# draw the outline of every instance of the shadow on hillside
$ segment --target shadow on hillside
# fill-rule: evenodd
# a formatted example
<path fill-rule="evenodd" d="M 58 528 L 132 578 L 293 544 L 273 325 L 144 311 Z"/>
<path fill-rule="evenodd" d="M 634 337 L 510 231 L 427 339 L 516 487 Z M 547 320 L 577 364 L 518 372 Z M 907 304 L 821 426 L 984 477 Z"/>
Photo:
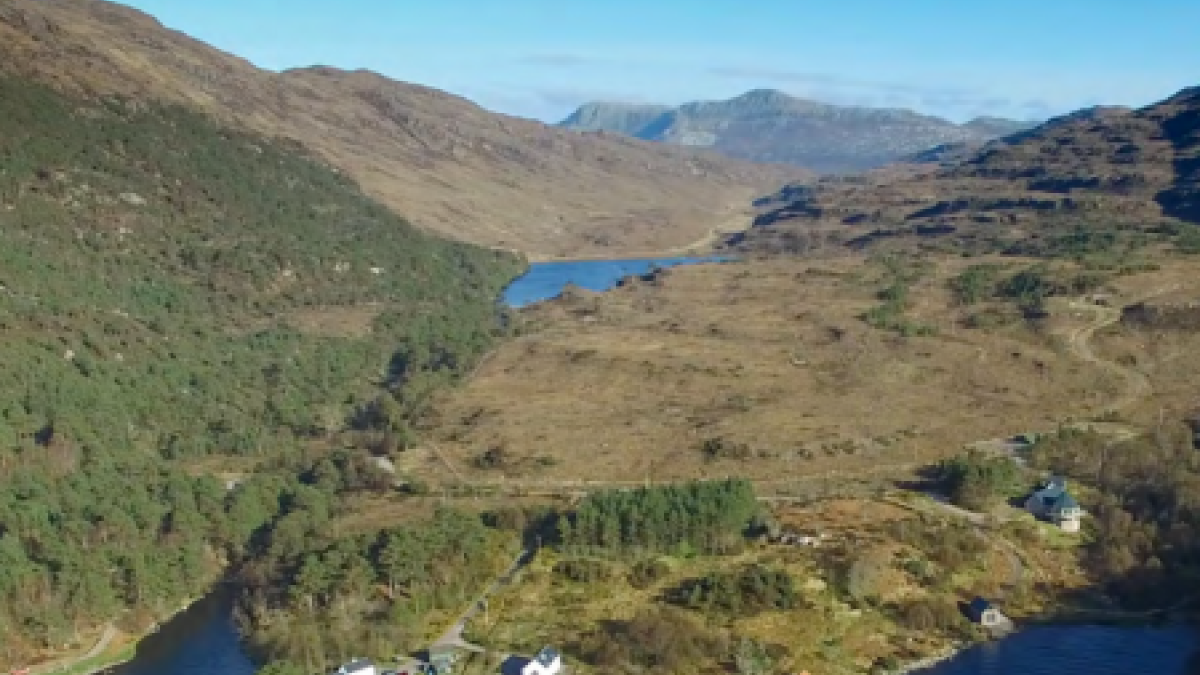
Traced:
<path fill-rule="evenodd" d="M 943 484 L 940 467 L 935 464 L 922 467 L 918 469 L 914 480 L 895 480 L 894 484 L 896 488 L 907 491 L 922 492 L 926 493 L 938 490 Z"/>

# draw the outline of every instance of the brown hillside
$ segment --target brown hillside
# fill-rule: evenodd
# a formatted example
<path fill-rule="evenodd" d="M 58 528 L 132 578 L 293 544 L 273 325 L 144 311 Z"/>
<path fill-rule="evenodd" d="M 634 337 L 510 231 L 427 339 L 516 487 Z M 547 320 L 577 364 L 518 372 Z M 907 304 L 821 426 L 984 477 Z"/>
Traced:
<path fill-rule="evenodd" d="M 1049 222 L 1105 223 L 1148 228 L 1175 219 L 1200 220 L 1200 90 L 1190 88 L 1159 104 L 1139 110 L 1096 107 L 1057 119 L 1030 131 L 992 143 L 941 164 L 912 164 L 885 169 L 853 181 L 823 181 L 815 187 L 793 189 L 762 201 L 765 210 L 756 221 L 759 226 L 741 243 L 746 248 L 795 250 L 815 247 L 830 241 L 859 243 L 905 235 L 1015 241 L 1037 236 Z M 929 160 L 943 162 L 939 154 Z"/>
<path fill-rule="evenodd" d="M 913 467 L 956 453 L 966 444 L 1098 417 L 1137 425 L 1154 423 L 1165 409 L 1173 421 L 1195 405 L 1196 330 L 1163 330 L 1132 321 L 1141 302 L 1195 302 L 1195 260 L 1161 255 L 1161 270 L 1111 278 L 1103 306 L 1081 297 L 1056 297 L 1047 303 L 1048 317 L 1033 323 L 1013 317 L 988 328 L 968 328 L 970 314 L 1013 312 L 997 302 L 962 307 L 947 290 L 948 280 L 980 261 L 1006 266 L 1010 273 L 1041 261 L 1009 257 L 975 258 L 932 256 L 909 294 L 908 320 L 933 327 L 931 335 L 911 337 L 870 327 L 861 317 L 879 302 L 882 266 L 856 256 L 809 260 L 781 256 L 758 261 L 676 268 L 603 294 L 575 293 L 521 311 L 531 330 L 496 350 L 467 385 L 444 396 L 431 415 L 427 437 L 438 451 L 427 466 L 433 477 L 544 487 L 579 481 L 634 481 L 742 475 L 768 486 L 823 476 L 900 477 Z"/>
<path fill-rule="evenodd" d="M 312 68 L 273 73 L 164 27 L 148 15 L 101 0 L 0 0 L 0 69 L 27 75 L 79 93 L 94 95 L 119 94 L 186 105 L 252 129 L 297 140 L 358 180 L 367 192 L 420 225 L 445 234 L 486 245 L 512 248 L 547 257 L 680 249 L 729 223 L 750 197 L 799 174 L 797 169 L 757 165 L 607 134 L 576 133 L 483 110 L 469 101 L 429 88 L 393 81 L 370 72 Z"/>

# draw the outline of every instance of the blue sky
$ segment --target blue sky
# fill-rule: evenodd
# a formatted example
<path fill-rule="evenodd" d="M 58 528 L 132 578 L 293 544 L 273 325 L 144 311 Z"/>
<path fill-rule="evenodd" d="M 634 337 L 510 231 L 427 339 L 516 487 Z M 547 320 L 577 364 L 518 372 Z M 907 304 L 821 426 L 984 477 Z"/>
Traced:
<path fill-rule="evenodd" d="M 959 120 L 982 114 L 1036 119 L 1094 104 L 1144 105 L 1200 82 L 1199 1 L 1183 0 L 669 0 L 129 0 L 125 3 L 151 13 L 168 25 L 271 70 L 316 64 L 375 70 L 393 78 L 429 85 L 468 97 L 491 110 L 556 122 L 582 102 L 599 99 L 677 104 L 689 100 L 729 98 L 752 88 L 777 88 L 791 94 L 836 103 L 906 107 Z"/>

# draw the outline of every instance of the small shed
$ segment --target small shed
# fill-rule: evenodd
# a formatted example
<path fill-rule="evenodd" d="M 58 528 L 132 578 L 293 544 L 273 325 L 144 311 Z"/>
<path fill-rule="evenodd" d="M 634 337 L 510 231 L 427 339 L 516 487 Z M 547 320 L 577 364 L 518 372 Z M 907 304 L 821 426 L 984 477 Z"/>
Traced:
<path fill-rule="evenodd" d="M 981 597 L 976 597 L 967 605 L 967 613 L 972 622 L 977 623 L 986 628 L 994 629 L 1004 627 L 1010 624 L 1010 621 L 989 601 Z"/>
<path fill-rule="evenodd" d="M 370 660 L 363 658 L 355 658 L 343 665 L 336 671 L 336 675 L 378 675 L 378 671 L 375 665 Z"/>
<path fill-rule="evenodd" d="M 443 645 L 439 645 L 431 648 L 429 652 L 429 671 L 430 675 L 445 675 L 453 672 L 454 665 L 458 659 L 458 652 L 454 647 Z"/>

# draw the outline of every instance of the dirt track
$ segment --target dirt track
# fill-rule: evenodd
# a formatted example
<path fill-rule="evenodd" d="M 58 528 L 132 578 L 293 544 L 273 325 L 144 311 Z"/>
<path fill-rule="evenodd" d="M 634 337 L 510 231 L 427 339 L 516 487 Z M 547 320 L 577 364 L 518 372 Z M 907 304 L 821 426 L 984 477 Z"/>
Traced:
<path fill-rule="evenodd" d="M 1106 407 L 1102 413 L 1114 413 L 1124 411 L 1144 398 L 1151 391 L 1151 383 L 1144 373 L 1097 356 L 1092 347 L 1091 342 L 1096 333 L 1119 322 L 1122 315 L 1121 309 L 1073 300 L 1068 305 L 1072 310 L 1092 312 L 1096 315 L 1095 319 L 1087 325 L 1073 329 L 1067 335 L 1068 347 L 1076 357 L 1097 367 L 1112 373 L 1123 379 L 1126 383 L 1124 392 Z M 1178 284 L 1173 284 L 1155 290 L 1131 300 L 1129 304 L 1135 304 L 1178 289 Z"/>

